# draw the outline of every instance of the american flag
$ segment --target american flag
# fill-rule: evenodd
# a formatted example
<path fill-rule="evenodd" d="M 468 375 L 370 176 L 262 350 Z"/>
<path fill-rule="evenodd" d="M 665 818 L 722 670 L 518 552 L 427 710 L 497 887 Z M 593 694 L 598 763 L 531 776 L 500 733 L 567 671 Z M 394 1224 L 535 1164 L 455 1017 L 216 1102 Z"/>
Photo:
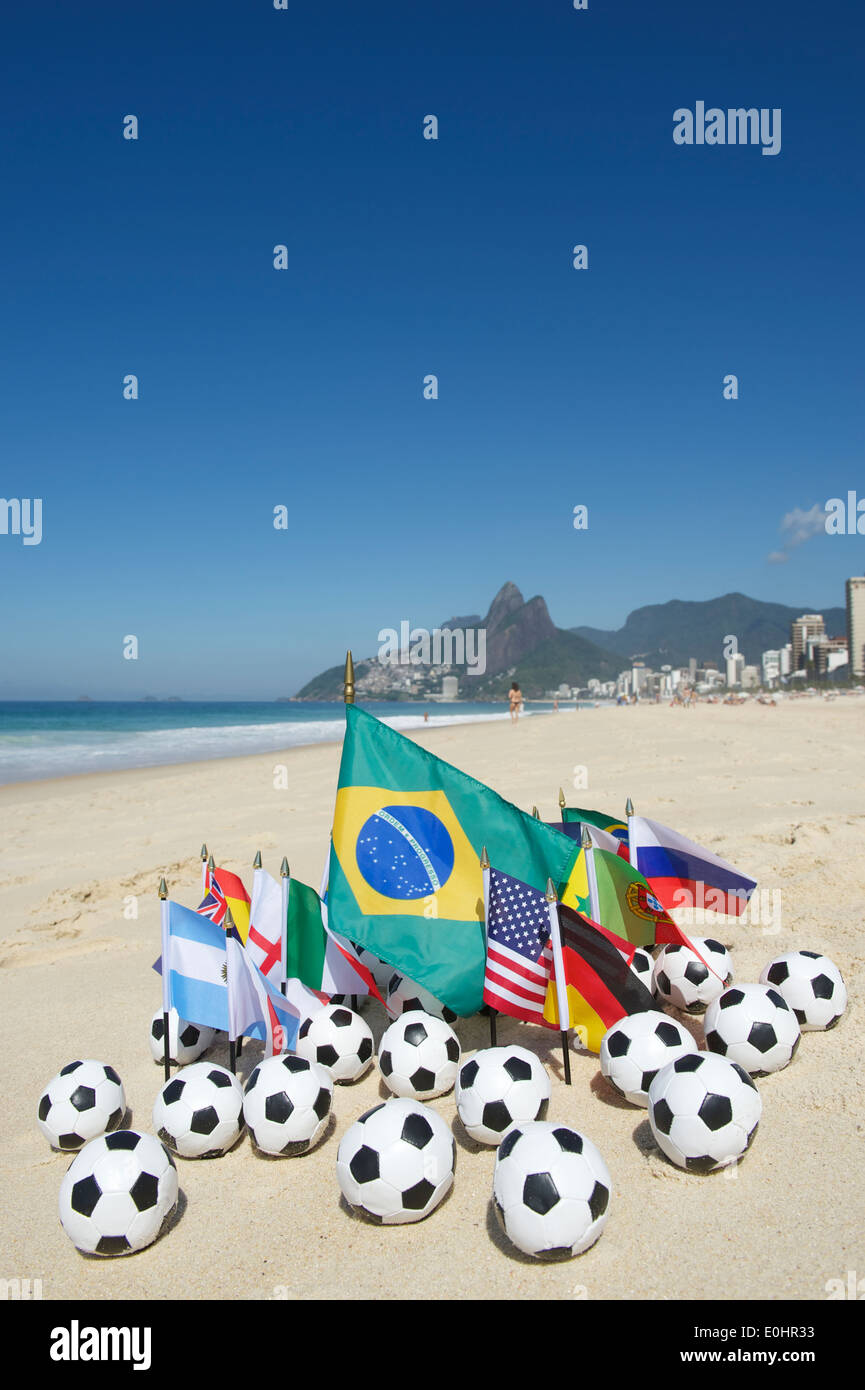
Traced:
<path fill-rule="evenodd" d="M 487 953 L 483 997 L 486 1004 L 508 1015 L 527 1022 L 550 1026 L 543 1017 L 548 981 L 552 972 L 552 955 L 548 905 L 544 894 L 516 879 L 490 868 L 487 931 Z"/>

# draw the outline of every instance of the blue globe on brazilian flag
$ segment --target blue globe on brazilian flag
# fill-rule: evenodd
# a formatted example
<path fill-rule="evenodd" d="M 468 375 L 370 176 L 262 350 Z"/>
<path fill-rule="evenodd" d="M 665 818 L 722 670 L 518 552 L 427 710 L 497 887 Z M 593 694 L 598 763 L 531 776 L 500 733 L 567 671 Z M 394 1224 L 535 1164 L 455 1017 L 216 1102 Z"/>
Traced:
<path fill-rule="evenodd" d="M 365 946 L 430 991 L 459 1015 L 474 1013 L 482 1003 L 485 951 L 483 886 L 479 855 L 485 844 L 492 863 L 543 892 L 550 877 L 557 885 L 566 881 L 578 849 L 571 840 L 513 806 L 489 788 L 430 753 L 359 708 L 349 705 L 334 819 L 328 890 L 329 921 L 334 930 Z"/>

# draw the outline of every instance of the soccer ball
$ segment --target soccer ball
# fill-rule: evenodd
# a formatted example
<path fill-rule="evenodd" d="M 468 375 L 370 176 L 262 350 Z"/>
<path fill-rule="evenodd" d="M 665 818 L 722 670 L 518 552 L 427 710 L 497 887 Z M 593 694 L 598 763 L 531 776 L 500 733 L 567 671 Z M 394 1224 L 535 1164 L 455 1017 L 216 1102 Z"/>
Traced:
<path fill-rule="evenodd" d="M 765 967 L 760 976 L 761 983 L 773 985 L 784 998 L 796 1017 L 802 1031 L 830 1029 L 837 1024 L 847 1005 L 847 989 L 840 971 L 828 957 L 811 951 L 804 950 L 790 952 L 776 958 Z"/>
<path fill-rule="evenodd" d="M 682 1024 L 657 1010 L 646 1010 L 623 1018 L 613 1025 L 603 1037 L 600 1048 L 601 1071 L 618 1093 L 633 1104 L 647 1107 L 649 1087 L 660 1069 L 678 1057 L 699 1051 L 692 1036 Z"/>
<path fill-rule="evenodd" d="M 203 1062 L 191 1065 L 163 1084 L 154 1105 L 152 1118 L 155 1131 L 166 1146 L 183 1158 L 213 1158 L 228 1152 L 240 1137 L 243 1127 L 243 1092 L 239 1081 L 230 1071 L 214 1064 Z"/>
<path fill-rule="evenodd" d="M 425 1013 L 413 1011 L 402 1015 L 388 1027 L 381 1040 L 378 1059 L 380 1071 L 388 1087 L 395 1095 L 425 1100 L 440 1096 L 451 1090 L 454 1084 L 460 1059 L 460 1046 L 455 1033 L 444 1020 Z"/>
<path fill-rule="evenodd" d="M 569 1258 L 585 1251 L 597 1241 L 608 1218 L 612 1183 L 605 1163 L 595 1144 L 578 1132 L 561 1124 L 540 1121 L 514 1125 L 503 1138 L 496 1156 L 493 1186 L 495 1212 L 507 1237 L 524 1253 L 542 1260 Z"/>
<path fill-rule="evenodd" d="M 732 961 L 725 947 L 714 939 L 693 937 L 693 943 L 712 970 L 692 951 L 680 944 L 671 944 L 664 947 L 655 963 L 653 979 L 656 993 L 663 1001 L 692 1014 L 702 1013 L 711 1002 L 717 998 L 732 978 Z"/>
<path fill-rule="evenodd" d="M 539 1120 L 545 1117 L 551 1093 L 550 1078 L 536 1056 L 524 1048 L 514 1045 L 481 1050 L 461 1066 L 457 1076 L 455 1098 L 460 1118 L 469 1135 L 478 1142 L 497 1146 L 511 1123 Z"/>
<path fill-rule="evenodd" d="M 394 1098 L 380 1104 L 367 1112 L 348 1129 L 339 1146 L 337 1158 L 337 1178 L 346 1201 L 363 1216 L 377 1224 L 403 1224 L 424 1219 L 435 1209 L 452 1186 L 456 1157 L 455 1141 L 444 1120 L 434 1111 L 409 1098 Z"/>
<path fill-rule="evenodd" d="M 653 978 L 655 961 L 649 951 L 641 948 L 637 948 L 630 963 L 630 969 L 652 994 L 656 994 L 656 989 Z"/>
<path fill-rule="evenodd" d="M 59 1197 L 59 1215 L 63 1228 L 76 1247 L 83 1253 L 110 1256 L 133 1253 L 152 1243 L 159 1235 L 176 1208 L 178 1196 L 178 1179 L 173 1160 L 155 1137 L 125 1129 L 91 1140 L 73 1160 L 62 1180 Z"/>
<path fill-rule="evenodd" d="M 324 1067 L 334 1082 L 342 1084 L 356 1081 L 372 1066 L 374 1052 L 373 1035 L 368 1025 L 360 1016 L 345 1006 L 331 1003 L 301 1024 L 296 1045 L 297 1054 Z"/>
<path fill-rule="evenodd" d="M 443 1019 L 450 1024 L 456 1021 L 457 1015 L 443 1004 L 427 990 L 399 972 L 393 972 L 388 980 L 386 998 L 386 1006 L 388 1013 L 393 1020 L 405 1012 L 419 1010 Z"/>
<path fill-rule="evenodd" d="M 55 1150 L 79 1150 L 86 1142 L 110 1131 L 117 1130 L 124 1118 L 127 1108 L 124 1088 L 116 1071 L 109 1065 L 90 1059 L 68 1063 L 45 1087 L 38 1102 L 37 1117 L 40 1130 Z"/>
<path fill-rule="evenodd" d="M 740 1064 L 752 1075 L 760 1076 L 782 1069 L 792 1060 L 800 1041 L 801 1033 L 796 1017 L 784 998 L 774 986 L 762 984 L 742 984 L 727 989 L 707 1010 L 704 1023 L 706 1043 L 709 1050 Z"/>
<path fill-rule="evenodd" d="M 762 1112 L 762 1099 L 747 1071 L 737 1063 L 718 1056 L 701 1052 L 683 1056 L 662 1069 L 649 1088 L 649 1122 L 656 1141 L 663 1152 L 673 1163 L 692 1172 L 707 1173 L 736 1161 L 744 1155 L 753 1141 Z"/>
<path fill-rule="evenodd" d="M 305 1153 L 317 1144 L 324 1134 L 331 1111 L 334 1084 L 325 1067 L 291 1053 L 266 1058 L 252 1072 L 246 1084 L 243 1105 L 244 1119 L 256 1148 L 269 1155 L 296 1156 Z"/>
<path fill-rule="evenodd" d="M 169 1061 L 176 1065 L 184 1066 L 195 1061 L 212 1044 L 217 1031 L 209 1027 L 194 1024 L 180 1018 L 173 1007 L 169 1013 Z M 150 1031 L 150 1048 L 154 1061 L 161 1064 L 164 1059 L 164 1028 L 163 1011 L 159 1010 L 153 1015 Z"/>

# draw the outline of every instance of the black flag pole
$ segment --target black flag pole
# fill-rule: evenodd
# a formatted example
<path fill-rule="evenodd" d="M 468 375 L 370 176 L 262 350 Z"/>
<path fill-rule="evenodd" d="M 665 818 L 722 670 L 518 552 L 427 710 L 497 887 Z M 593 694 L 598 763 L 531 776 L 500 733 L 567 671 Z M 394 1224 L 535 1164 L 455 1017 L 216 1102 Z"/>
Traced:
<path fill-rule="evenodd" d="M 485 933 L 488 929 L 489 901 L 489 885 L 490 863 L 486 846 L 482 846 L 480 864 L 482 872 L 484 920 Z M 497 1044 L 497 1010 L 488 1004 L 487 1008 L 489 1017 L 490 1046 L 494 1048 Z"/>
<path fill-rule="evenodd" d="M 548 878 L 545 896 L 547 901 L 549 914 L 556 989 L 557 1006 L 560 1028 L 560 1034 L 563 1056 L 563 1066 L 565 1083 L 570 1086 L 571 1080 L 567 1025 L 570 1017 L 570 1013 L 562 954 L 558 910 L 557 893 L 552 880 Z"/>
<path fill-rule="evenodd" d="M 161 877 L 159 889 L 162 941 L 163 1003 L 163 1055 L 164 1077 L 166 1083 L 170 1078 L 169 1013 L 164 1007 L 167 987 L 165 983 L 169 978 L 168 946 L 169 942 L 168 919 L 168 892 L 165 878 Z"/>

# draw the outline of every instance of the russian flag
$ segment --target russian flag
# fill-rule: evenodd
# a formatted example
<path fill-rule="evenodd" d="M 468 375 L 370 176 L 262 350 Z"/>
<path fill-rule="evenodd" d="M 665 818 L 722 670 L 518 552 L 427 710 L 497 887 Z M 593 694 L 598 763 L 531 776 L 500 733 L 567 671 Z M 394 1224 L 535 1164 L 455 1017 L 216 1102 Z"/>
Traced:
<path fill-rule="evenodd" d="M 643 817 L 631 816 L 629 820 L 631 862 L 649 882 L 653 891 L 665 909 L 688 907 L 703 908 L 737 916 L 743 912 L 757 882 L 736 870 L 732 865 L 668 827 Z"/>

